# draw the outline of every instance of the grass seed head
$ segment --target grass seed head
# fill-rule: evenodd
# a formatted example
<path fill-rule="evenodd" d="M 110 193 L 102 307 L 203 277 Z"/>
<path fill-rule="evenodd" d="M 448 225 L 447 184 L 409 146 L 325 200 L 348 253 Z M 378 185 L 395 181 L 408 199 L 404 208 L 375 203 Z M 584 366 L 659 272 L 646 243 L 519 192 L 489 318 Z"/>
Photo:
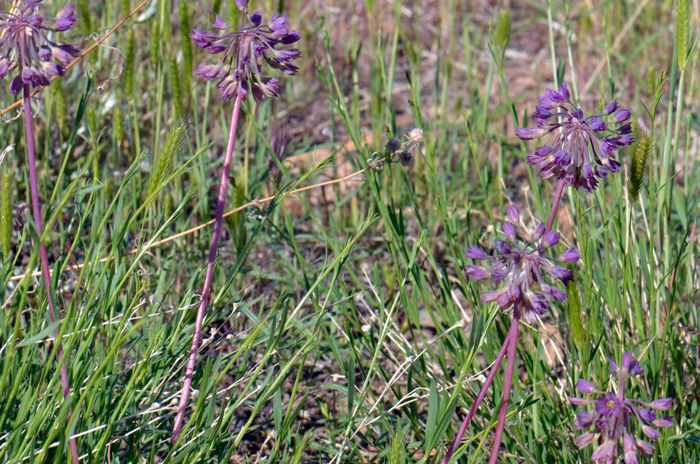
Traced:
<path fill-rule="evenodd" d="M 651 141 L 649 135 L 644 134 L 642 137 L 632 155 L 630 166 L 628 187 L 629 191 L 629 200 L 632 204 L 638 199 L 646 181 L 648 170 L 648 162 L 651 150 Z"/>
<path fill-rule="evenodd" d="M 678 56 L 678 65 L 681 70 L 685 70 L 688 63 L 688 57 L 690 42 L 690 0 L 677 0 L 676 23 L 676 44 Z"/>

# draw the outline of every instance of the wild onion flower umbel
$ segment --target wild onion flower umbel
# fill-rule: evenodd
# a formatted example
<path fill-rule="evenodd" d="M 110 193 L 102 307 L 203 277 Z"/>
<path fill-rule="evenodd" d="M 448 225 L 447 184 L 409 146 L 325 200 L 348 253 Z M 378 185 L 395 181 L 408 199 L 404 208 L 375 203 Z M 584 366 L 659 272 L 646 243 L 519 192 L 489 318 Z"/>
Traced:
<path fill-rule="evenodd" d="M 655 411 L 668 411 L 674 401 L 670 398 L 662 398 L 649 403 L 625 397 L 625 388 L 628 379 L 644 374 L 638 360 L 633 359 L 631 351 L 623 354 L 621 367 L 610 359 L 610 373 L 617 373 L 619 377 L 617 394 L 596 389 L 592 383 L 582 379 L 577 382 L 577 390 L 586 394 L 598 395 L 598 399 L 590 400 L 574 397 L 568 398 L 572 404 L 580 406 L 596 405 L 592 410 L 580 410 L 573 425 L 579 430 L 594 429 L 578 436 L 575 440 L 576 445 L 581 449 L 595 443 L 597 446 L 591 457 L 591 462 L 613 463 L 621 448 L 624 455 L 624 463 L 629 464 L 639 464 L 638 451 L 645 455 L 654 455 L 654 446 L 635 434 L 635 429 L 653 442 L 657 441 L 660 434 L 654 427 L 661 428 L 673 426 L 673 417 L 658 417 Z"/>
<path fill-rule="evenodd" d="M 197 68 L 196 73 L 206 81 L 219 80 L 218 87 L 224 99 L 229 100 L 238 95 L 245 99 L 250 89 L 256 101 L 260 102 L 267 97 L 277 97 L 281 91 L 276 78 L 264 77 L 261 60 L 271 67 L 289 75 L 295 75 L 298 68 L 291 63 L 302 55 L 299 49 L 277 49 L 277 45 L 287 45 L 297 42 L 301 37 L 298 31 L 291 30 L 286 24 L 287 17 L 276 15 L 267 23 L 263 23 L 261 14 L 256 12 L 249 16 L 247 9 L 247 1 L 237 0 L 237 4 L 248 19 L 248 25 L 229 25 L 217 15 L 211 28 L 223 31 L 232 30 L 221 35 L 208 31 L 195 30 L 191 37 L 203 48 L 215 55 L 224 53 L 217 65 L 205 65 Z"/>
<path fill-rule="evenodd" d="M 10 92 L 17 95 L 25 85 L 40 86 L 49 86 L 53 77 L 63 75 L 63 68 L 80 52 L 76 46 L 62 42 L 54 43 L 45 36 L 48 31 L 58 32 L 70 30 L 76 21 L 74 14 L 74 4 L 68 4 L 58 11 L 56 17 L 47 17 L 39 15 L 36 11 L 42 1 L 25 0 L 9 11 L 0 10 L 0 79 L 4 79 L 9 72 L 19 67 L 19 71 L 10 84 Z"/>
<path fill-rule="evenodd" d="M 290 63 L 301 55 L 299 50 L 276 50 L 277 45 L 294 43 L 300 39 L 300 34 L 286 26 L 286 17 L 275 16 L 263 26 L 261 14 L 248 15 L 248 0 L 236 0 L 237 5 L 249 22 L 249 26 L 228 26 L 218 15 L 212 27 L 220 30 L 239 29 L 219 36 L 211 32 L 195 30 L 191 38 L 197 41 L 199 46 L 214 54 L 224 53 L 223 57 L 217 65 L 207 65 L 197 68 L 197 74 L 205 80 L 220 79 L 219 86 L 222 96 L 227 101 L 235 97 L 220 183 L 212 241 L 201 300 L 196 317 L 194 334 L 185 373 L 185 379 L 173 428 L 172 439 L 173 446 L 178 442 L 190 391 L 201 335 L 203 321 L 207 308 L 213 277 L 213 267 L 216 259 L 221 230 L 231 162 L 241 104 L 250 89 L 256 101 L 260 101 L 267 97 L 277 97 L 281 90 L 274 78 L 263 77 L 263 66 L 258 60 L 262 58 L 270 67 L 292 75 L 296 73 L 297 68 Z"/>
<path fill-rule="evenodd" d="M 621 165 L 616 159 L 615 152 L 619 151 L 621 147 L 631 145 L 633 141 L 630 110 L 620 108 L 616 100 L 607 105 L 600 114 L 585 116 L 581 108 L 575 107 L 570 99 L 570 93 L 566 84 L 562 84 L 559 91 L 547 89 L 545 95 L 539 97 L 541 105 L 537 106 L 534 116 L 537 123 L 537 128 L 518 128 L 515 134 L 523 140 L 529 140 L 541 137 L 558 130 L 557 136 L 552 144 L 539 147 L 534 154 L 527 157 L 529 163 L 540 166 L 543 179 L 554 177 L 565 180 L 566 184 L 590 192 L 597 187 L 597 178 L 606 178 L 609 172 L 618 172 Z M 602 119 L 610 117 L 608 121 Z"/>
<path fill-rule="evenodd" d="M 75 23 L 74 7 L 71 3 L 59 10 L 56 17 L 45 17 L 37 13 L 41 1 L 23 0 L 14 3 L 10 11 L 0 10 L 0 79 L 4 79 L 11 71 L 18 70 L 9 86 L 11 94 L 24 93 L 23 109 L 25 117 L 26 140 L 32 210 L 39 237 L 43 234 L 41 207 L 39 198 L 36 165 L 35 139 L 31 106 L 31 86 L 47 86 L 51 84 L 51 77 L 63 75 L 63 68 L 79 51 L 78 47 L 62 42 L 55 43 L 47 38 L 46 31 L 63 32 L 70 30 Z M 51 284 L 50 269 L 45 244 L 40 241 L 40 260 L 51 322 L 57 322 L 51 298 Z M 70 390 L 66 365 L 63 361 L 62 343 L 58 343 L 58 361 L 60 365 L 60 376 L 64 398 L 68 398 Z M 76 439 L 72 438 L 69 442 L 72 462 L 78 464 L 79 458 Z M 54 331 L 54 336 L 58 339 L 58 327 Z M 73 414 L 70 410 L 68 417 L 69 422 Z"/>
<path fill-rule="evenodd" d="M 517 304 L 520 308 L 522 317 L 529 323 L 536 322 L 536 317 L 543 314 L 544 310 L 548 308 L 550 300 L 564 301 L 567 294 L 562 290 L 545 282 L 545 276 L 559 280 L 566 285 L 572 278 L 571 272 L 564 267 L 553 263 L 572 263 L 580 259 L 577 249 L 572 247 L 568 249 L 558 257 L 551 257 L 547 254 L 560 241 L 560 234 L 552 230 L 543 236 L 545 227 L 542 222 L 530 236 L 528 240 L 524 238 L 525 232 L 519 223 L 519 213 L 516 207 L 512 205 L 507 208 L 508 221 L 504 221 L 503 230 L 504 240 L 495 240 L 496 251 L 491 255 L 473 244 L 466 255 L 473 260 L 493 262 L 488 267 L 479 265 L 468 265 L 466 272 L 471 279 L 478 281 L 490 279 L 502 288 L 482 293 L 482 303 L 496 302 L 502 309 L 507 309 Z"/>
<path fill-rule="evenodd" d="M 542 137 L 556 131 L 556 137 L 551 145 L 544 145 L 536 149 L 534 154 L 527 156 L 529 164 L 540 166 L 540 173 L 543 179 L 554 178 L 559 179 L 559 184 L 546 230 L 550 230 L 564 187 L 569 186 L 580 188 L 589 193 L 597 187 L 599 179 L 607 178 L 608 174 L 618 172 L 621 165 L 616 158 L 616 153 L 622 147 L 631 145 L 634 140 L 630 121 L 631 113 L 629 109 L 621 109 L 616 99 L 607 105 L 600 114 L 585 116 L 581 108 L 577 108 L 571 101 L 571 95 L 564 82 L 558 91 L 547 89 L 544 95 L 539 97 L 540 102 L 534 115 L 537 128 L 517 128 L 516 135 L 523 140 L 530 140 Z"/>
<path fill-rule="evenodd" d="M 513 308 L 513 319 L 509 330 L 488 376 L 467 416 L 459 430 L 455 440 L 442 460 L 442 464 L 449 462 L 493 380 L 496 372 L 507 352 L 508 356 L 503 391 L 503 398 L 489 463 L 494 464 L 496 461 L 504 427 L 514 369 L 520 317 L 531 323 L 549 307 L 551 300 L 563 301 L 567 294 L 562 290 L 547 282 L 546 276 L 551 280 L 560 280 L 565 284 L 572 279 L 571 271 L 555 263 L 571 263 L 580 260 L 579 254 L 576 248 L 570 248 L 557 257 L 548 256 L 560 239 L 560 234 L 554 231 L 545 232 L 545 224 L 540 224 L 533 233 L 529 233 L 522 227 L 518 210 L 513 204 L 507 208 L 507 219 L 504 223 L 503 232 L 504 240 L 495 240 L 495 251 L 492 255 L 473 244 L 467 252 L 468 257 L 477 261 L 491 261 L 490 266 L 472 265 L 467 266 L 466 274 L 473 280 L 480 281 L 489 279 L 501 287 L 497 290 L 482 293 L 482 303 L 494 302 L 504 309 Z"/>

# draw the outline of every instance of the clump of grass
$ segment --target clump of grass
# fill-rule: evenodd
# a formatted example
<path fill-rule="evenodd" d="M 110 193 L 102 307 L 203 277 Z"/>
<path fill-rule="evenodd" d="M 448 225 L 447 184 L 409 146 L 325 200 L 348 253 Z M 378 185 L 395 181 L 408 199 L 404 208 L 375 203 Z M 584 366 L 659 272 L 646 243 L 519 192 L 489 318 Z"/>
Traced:
<path fill-rule="evenodd" d="M 523 222 L 547 218 L 553 193 L 565 210 L 557 216 L 564 237 L 582 247 L 585 258 L 554 312 L 544 311 L 543 322 L 569 330 L 557 347 L 560 361 L 538 346 L 546 340 L 528 327 L 513 385 L 519 401 L 508 409 L 500 452 L 506 462 L 589 462 L 591 452 L 576 450 L 568 394 L 579 377 L 608 385 L 606 355 L 619 360 L 624 350 L 649 348 L 648 356 L 639 355 L 647 375 L 633 390 L 643 402 L 683 392 L 673 409 L 677 427 L 659 436 L 657 455 L 642 462 L 699 464 L 692 424 L 699 424 L 696 345 L 699 316 L 693 283 L 698 281 L 692 239 L 673 273 L 663 251 L 672 256 L 696 217 L 698 178 L 690 168 L 684 181 L 658 177 L 662 161 L 651 148 L 647 160 L 649 197 L 632 204 L 628 176 L 601 178 L 595 197 L 537 181 L 496 170 L 484 158 L 485 143 L 497 145 L 502 166 L 523 166 L 523 155 L 535 144 L 513 145 L 509 113 L 520 113 L 535 97 L 529 92 L 515 94 L 514 76 L 548 61 L 523 43 L 542 30 L 539 18 L 514 3 L 510 12 L 517 25 L 504 42 L 499 14 L 465 14 L 463 2 L 441 2 L 419 21 L 407 20 L 410 2 L 372 3 L 378 24 L 395 9 L 393 47 L 390 26 L 363 33 L 361 20 L 348 37 L 338 27 L 328 41 L 329 59 L 319 61 L 320 75 L 308 75 L 287 89 L 289 103 L 243 103 L 246 130 L 220 141 L 230 109 L 215 96 L 217 82 L 188 84 L 183 18 L 199 29 L 215 19 L 208 6 L 241 23 L 233 1 L 207 0 L 195 4 L 177 0 L 180 33 L 169 42 L 155 31 L 155 69 L 148 65 L 150 24 L 136 24 L 112 38 L 126 54 L 131 41 L 133 65 L 117 98 L 92 99 L 89 125 L 106 136 L 74 154 L 47 123 L 84 131 L 75 112 L 78 73 L 70 72 L 51 106 L 36 106 L 40 187 L 57 195 L 43 214 L 54 243 L 48 250 L 65 340 L 69 379 L 79 379 L 67 402 L 60 402 L 53 366 L 57 345 L 47 340 L 46 299 L 32 278 L 0 289 L 6 300 L 0 318 L 0 462 L 66 462 L 69 431 L 87 431 L 78 441 L 85 462 L 227 462 L 239 460 L 275 464 L 307 464 L 311 462 L 438 462 L 468 409 L 481 427 L 467 432 L 456 461 L 484 461 L 485 445 L 493 442 L 498 402 L 475 408 L 482 369 L 497 360 L 509 315 L 479 302 L 475 286 L 460 273 L 465 244 L 477 240 L 490 250 L 495 246 L 482 231 L 500 220 L 496 194 L 533 205 Z M 675 20 L 675 2 L 649 2 L 636 20 L 636 7 L 613 2 L 594 7 L 546 2 L 558 26 L 551 35 L 553 59 L 557 82 L 591 74 L 574 68 L 585 53 L 610 64 L 580 94 L 584 111 L 595 98 L 634 96 L 636 112 L 655 90 L 633 83 L 626 52 L 636 49 L 639 69 L 670 68 L 669 101 L 681 86 L 669 52 L 677 38 L 663 26 Z M 175 156 L 174 172 L 184 175 L 156 195 L 163 229 L 139 215 L 150 181 L 137 155 L 155 140 L 165 149 L 176 104 L 170 73 L 171 57 L 177 57 L 185 111 L 196 98 L 198 127 L 189 143 L 210 154 L 233 138 L 250 169 L 236 171 L 236 149 L 229 180 L 247 188 L 223 188 L 228 202 L 243 208 L 223 215 L 232 233 L 221 235 L 221 260 L 214 265 L 206 316 L 198 328 L 192 311 L 202 302 L 203 249 L 209 251 L 210 216 L 221 158 Z M 279 110 L 294 124 L 295 151 L 282 194 L 262 200 L 271 166 L 263 141 Z M 429 142 L 416 152 L 413 168 L 402 150 L 383 158 L 379 140 L 366 137 L 363 127 L 382 128 L 394 135 L 408 122 L 394 114 L 391 93 L 398 102 L 406 97 Z M 307 116 L 327 127 L 323 134 L 361 167 L 375 166 L 347 178 L 339 155 L 312 187 L 301 147 L 312 145 Z M 180 445 L 163 442 L 163 431 L 172 427 L 173 390 L 182 386 L 180 365 L 195 332 L 203 336 L 197 362 Z M 636 116 L 654 139 L 681 129 L 670 154 L 692 145 L 693 118 L 672 103 L 659 108 L 678 115 L 683 127 Z M 445 89 L 445 110 L 465 108 L 466 127 L 453 126 L 420 106 L 434 101 L 434 84 Z M 125 13 L 128 1 L 81 0 L 93 13 L 94 32 L 110 26 L 104 20 Z M 36 270 L 26 228 L 12 239 L 17 266 Z M 266 1 L 265 11 L 312 19 L 304 2 Z M 150 0 L 141 20 L 161 22 L 173 2 Z M 533 60 L 501 60 L 498 55 L 510 42 Z M 672 337 L 656 341 L 655 311 L 662 312 Z M 77 170 L 108 174 L 86 188 Z M 351 65 L 335 73 L 331 57 L 350 53 Z M 685 86 L 689 103 L 698 95 L 698 79 L 690 74 Z M 135 153 L 111 154 L 120 136 Z M 305 21 L 303 37 L 318 37 L 316 21 Z M 347 356 L 355 357 L 361 376 L 347 375 Z M 333 111 L 328 118 L 314 106 L 327 97 Z M 12 261 L 3 261 L 3 275 L 18 281 Z M 496 401 L 505 383 L 497 380 L 486 392 Z M 657 216 L 660 186 L 672 193 Z M 492 77 L 503 68 L 502 92 L 494 92 Z M 488 70 L 482 68 L 489 47 L 498 51 Z M 64 425 L 69 401 L 77 413 L 69 426 Z M 331 423 L 308 418 L 309 405 Z M 65 189 L 66 180 L 76 178 L 77 195 Z M 482 33 L 487 19 L 493 17 L 493 36 Z M 152 255 L 133 240 L 143 238 L 151 244 Z M 341 5 L 339 11 L 353 22 L 359 17 Z M 543 87 L 554 77 L 545 72 L 536 79 Z M 115 252 L 102 258 L 105 237 Z M 362 227 L 364 213 L 381 219 Z M 265 417 L 274 396 L 274 423 Z M 159 148 L 153 148 L 152 171 L 157 169 Z M 402 424 L 411 424 L 410 436 L 400 436 Z M 425 314 L 434 321 L 435 331 L 423 324 Z M 634 158 L 638 146 L 616 159 Z M 231 327 L 225 338 L 218 320 Z M 329 93 L 318 91 L 321 76 Z M 250 421 L 241 429 L 241 410 Z M 73 260 L 87 266 L 75 273 Z M 402 92 L 405 74 L 412 88 Z M 669 169 L 680 159 L 669 155 Z M 310 189 L 296 192 L 297 181 Z M 347 151 L 348 136 L 357 144 Z M 120 125 L 119 110 L 129 118 Z M 267 453 L 273 443 L 280 455 Z M 244 214 L 254 204 L 256 215 Z"/>
<path fill-rule="evenodd" d="M 630 168 L 628 181 L 629 199 L 631 203 L 636 202 L 643 190 L 648 173 L 648 164 L 651 148 L 651 142 L 649 134 L 645 134 L 640 139 L 633 153 L 630 164 Z"/>
<path fill-rule="evenodd" d="M 151 163 L 152 169 L 148 182 L 146 193 L 146 200 L 149 204 L 155 200 L 154 194 L 159 189 L 172 173 L 179 155 L 185 146 L 186 134 L 190 124 L 190 120 L 185 118 L 180 120 L 175 128 L 171 130 L 161 151 L 154 156 Z"/>

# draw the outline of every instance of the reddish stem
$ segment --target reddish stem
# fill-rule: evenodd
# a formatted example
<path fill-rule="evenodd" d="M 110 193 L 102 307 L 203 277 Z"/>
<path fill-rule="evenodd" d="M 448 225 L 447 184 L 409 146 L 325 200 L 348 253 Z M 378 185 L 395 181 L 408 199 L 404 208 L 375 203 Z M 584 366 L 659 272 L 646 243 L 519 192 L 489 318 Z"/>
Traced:
<path fill-rule="evenodd" d="M 461 426 L 452 444 L 440 464 L 447 464 L 450 460 L 455 452 L 471 420 L 474 416 L 485 395 L 494 379 L 496 373 L 506 353 L 510 341 L 513 337 L 516 325 L 512 324 L 508 332 L 501 348 L 494 362 L 490 372 L 467 416 Z"/>
<path fill-rule="evenodd" d="M 39 198 L 34 139 L 33 120 L 31 105 L 30 88 L 29 84 L 24 84 L 23 88 L 24 96 L 24 104 L 25 123 L 28 164 L 30 179 L 30 193 L 34 220 L 40 238 L 40 258 L 44 283 L 51 322 L 55 323 L 56 319 L 50 294 L 51 288 L 51 277 L 46 248 L 44 243 L 41 239 L 43 232 L 41 206 Z M 63 395 L 66 400 L 70 394 L 70 389 L 66 364 L 62 363 L 63 353 L 62 343 L 58 337 L 58 326 L 54 331 L 54 338 L 58 344 L 57 351 L 57 359 L 60 366 L 60 375 Z M 73 464 L 79 464 L 79 458 L 76 438 L 70 438 L 69 445 Z M 70 422 L 72 415 L 72 407 L 70 407 L 67 421 Z"/>
<path fill-rule="evenodd" d="M 503 390 L 503 398 L 501 406 L 491 454 L 488 464 L 495 464 L 498 457 L 500 445 L 505 424 L 505 419 L 508 407 L 511 392 L 512 380 L 517 352 L 516 352 L 519 329 L 520 309 L 516 303 L 511 329 L 514 327 L 515 331 L 510 339 L 510 344 L 508 350 L 508 359 L 505 376 Z"/>
<path fill-rule="evenodd" d="M 185 374 L 185 380 L 182 391 L 173 429 L 171 441 L 174 445 L 179 437 L 185 412 L 187 406 L 201 335 L 203 320 L 206 312 L 213 279 L 213 269 L 217 254 L 223 219 L 223 214 L 229 178 L 230 168 L 241 103 L 241 97 L 237 96 L 234 103 L 227 145 L 221 177 L 214 228 L 209 256 L 209 263 L 207 268 L 201 302 L 196 315 L 195 329 Z"/>
<path fill-rule="evenodd" d="M 554 221 L 559 205 L 562 196 L 565 183 L 564 179 L 560 179 L 558 184 L 549 218 L 546 225 L 545 235 L 552 229 Z"/>

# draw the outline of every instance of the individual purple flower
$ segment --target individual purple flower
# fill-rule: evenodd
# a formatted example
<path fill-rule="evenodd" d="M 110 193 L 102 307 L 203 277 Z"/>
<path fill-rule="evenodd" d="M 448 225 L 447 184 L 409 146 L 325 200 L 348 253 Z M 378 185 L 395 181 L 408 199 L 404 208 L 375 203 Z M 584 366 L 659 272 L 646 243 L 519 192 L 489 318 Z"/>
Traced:
<path fill-rule="evenodd" d="M 575 253 L 570 249 L 561 257 L 550 257 L 551 250 L 559 241 L 560 237 L 558 233 L 551 231 L 543 237 L 544 225 L 540 224 L 532 235 L 519 224 L 519 214 L 517 208 L 511 205 L 507 210 L 507 219 L 504 223 L 503 230 L 505 241 L 495 240 L 495 250 L 492 255 L 472 244 L 466 254 L 470 258 L 477 261 L 492 261 L 491 266 L 471 265 L 466 266 L 466 274 L 472 279 L 477 281 L 490 279 L 496 284 L 501 286 L 498 290 L 485 292 L 481 295 L 483 303 L 495 302 L 505 310 L 518 303 L 527 322 L 536 322 L 536 316 L 541 315 L 549 306 L 551 300 L 563 301 L 567 298 L 565 292 L 547 283 L 545 276 L 560 280 L 565 284 L 572 279 L 571 271 L 555 262 L 572 262 Z"/>
<path fill-rule="evenodd" d="M 579 379 L 577 383 L 576 389 L 581 392 L 589 394 L 594 392 L 598 392 L 598 390 L 596 390 L 594 385 L 590 382 L 583 379 Z"/>
<path fill-rule="evenodd" d="M 653 445 L 635 436 L 634 430 L 643 433 L 645 437 L 653 442 L 658 440 L 660 434 L 655 428 L 673 427 L 673 417 L 658 418 L 653 409 L 664 411 L 672 407 L 672 398 L 665 398 L 648 403 L 625 397 L 625 387 L 628 379 L 644 373 L 638 361 L 633 358 L 631 352 L 625 352 L 621 366 L 610 359 L 610 369 L 612 373 L 617 373 L 619 378 L 618 393 L 596 390 L 592 383 L 585 380 L 578 380 L 577 389 L 583 393 L 600 395 L 596 399 L 590 400 L 574 397 L 568 397 L 571 403 L 578 406 L 596 405 L 593 410 L 584 409 L 578 412 L 573 426 L 578 430 L 585 430 L 594 427 L 593 431 L 587 431 L 575 439 L 576 445 L 581 449 L 595 443 L 598 445 L 591 456 L 591 462 L 612 462 L 622 448 L 625 464 L 639 464 L 638 451 L 651 456 L 654 452 Z"/>
<path fill-rule="evenodd" d="M 538 147 L 534 154 L 527 156 L 529 164 L 540 166 L 540 173 L 543 179 L 554 177 L 564 180 L 567 185 L 582 188 L 589 193 L 595 189 L 598 183 L 597 178 L 606 178 L 609 172 L 618 172 L 621 165 L 616 158 L 616 153 L 621 147 L 631 145 L 635 139 L 631 133 L 630 111 L 626 109 L 621 110 L 616 100 L 606 106 L 602 113 L 589 116 L 585 116 L 582 110 L 573 105 L 568 87 L 563 83 L 558 91 L 547 89 L 544 95 L 540 96 L 540 102 L 534 115 L 537 128 L 518 128 L 515 134 L 523 140 L 532 140 L 556 131 L 558 135 L 552 144 Z M 615 112 L 613 118 L 608 117 Z"/>
<path fill-rule="evenodd" d="M 228 25 L 218 14 L 211 28 L 222 31 L 221 36 L 209 31 L 194 30 L 190 37 L 212 54 L 224 54 L 216 65 L 201 65 L 195 72 L 206 81 L 219 80 L 218 87 L 224 99 L 229 100 L 238 95 L 244 100 L 250 90 L 258 103 L 268 97 L 277 97 L 281 92 L 281 88 L 278 84 L 278 79 L 264 76 L 262 60 L 271 67 L 289 75 L 295 75 L 298 68 L 291 63 L 302 55 L 299 49 L 277 49 L 277 45 L 287 45 L 297 42 L 300 38 L 299 32 L 291 30 L 286 24 L 287 17 L 276 15 L 267 23 L 262 23 L 262 16 L 258 13 L 249 15 L 247 9 L 248 1 L 237 0 L 236 4 L 244 13 L 248 20 L 248 25 Z"/>
<path fill-rule="evenodd" d="M 53 42 L 47 38 L 46 31 L 58 32 L 67 31 L 75 24 L 74 5 L 69 4 L 60 9 L 55 17 L 48 17 L 37 14 L 40 1 L 22 0 L 10 11 L 0 10 L 0 79 L 4 79 L 10 71 L 20 68 L 10 84 L 11 94 L 18 94 L 22 89 L 24 84 L 30 84 L 35 87 L 50 85 L 52 77 L 63 75 L 64 67 L 80 52 L 76 46 L 62 42 Z"/>
<path fill-rule="evenodd" d="M 621 409 L 621 403 L 618 398 L 613 393 L 607 392 L 604 396 L 596 400 L 598 404 L 595 408 L 595 412 L 600 415 L 604 417 L 608 418 L 612 416 L 616 418 L 619 416 Z"/>

